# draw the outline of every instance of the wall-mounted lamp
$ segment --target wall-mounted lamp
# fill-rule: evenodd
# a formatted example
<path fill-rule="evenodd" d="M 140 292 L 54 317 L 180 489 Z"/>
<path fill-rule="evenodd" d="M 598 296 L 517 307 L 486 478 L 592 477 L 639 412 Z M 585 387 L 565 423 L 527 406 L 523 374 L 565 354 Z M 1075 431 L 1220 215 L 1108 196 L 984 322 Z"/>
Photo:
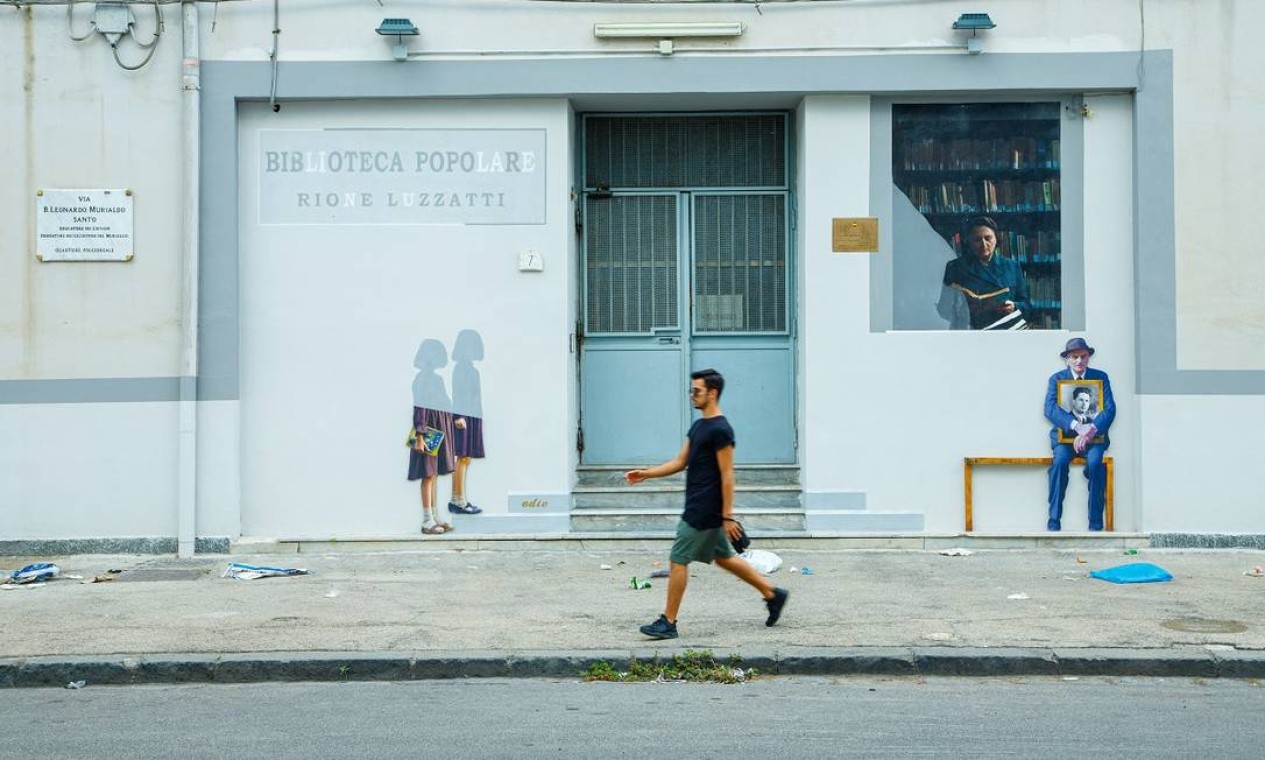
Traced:
<path fill-rule="evenodd" d="M 982 41 L 977 37 L 978 31 L 993 29 L 996 25 L 987 13 L 963 13 L 953 24 L 952 28 L 956 30 L 969 30 L 973 33 L 967 40 L 967 53 L 974 55 L 982 52 Z"/>
<path fill-rule="evenodd" d="M 674 37 L 738 37 L 744 33 L 746 27 L 740 22 L 614 22 L 594 24 L 594 36 L 600 39 L 621 38 L 658 38 L 658 52 L 663 55 L 671 55 L 674 51 Z"/>
<path fill-rule="evenodd" d="M 396 41 L 392 48 L 394 60 L 403 61 L 407 60 L 408 50 L 403 38 L 407 36 L 419 36 L 419 30 L 409 18 L 384 18 L 375 31 L 381 36 L 394 36 Z"/>

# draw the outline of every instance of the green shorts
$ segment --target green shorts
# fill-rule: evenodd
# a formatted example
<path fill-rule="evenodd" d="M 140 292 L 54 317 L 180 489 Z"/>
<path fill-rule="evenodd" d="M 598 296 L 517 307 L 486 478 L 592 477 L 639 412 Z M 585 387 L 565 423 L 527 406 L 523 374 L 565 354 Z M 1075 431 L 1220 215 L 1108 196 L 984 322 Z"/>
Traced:
<path fill-rule="evenodd" d="M 672 563 L 684 565 L 694 562 L 710 563 L 717 558 L 727 558 L 737 556 L 723 527 L 700 530 L 696 529 L 682 519 L 677 524 L 676 537 L 670 552 L 670 559 Z"/>

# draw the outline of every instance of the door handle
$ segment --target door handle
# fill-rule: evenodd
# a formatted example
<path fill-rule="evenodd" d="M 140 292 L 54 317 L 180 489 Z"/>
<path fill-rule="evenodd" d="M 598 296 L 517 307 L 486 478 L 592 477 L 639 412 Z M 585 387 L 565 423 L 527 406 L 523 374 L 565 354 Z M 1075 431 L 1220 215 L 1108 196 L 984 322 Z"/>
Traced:
<path fill-rule="evenodd" d="M 680 337 L 672 336 L 657 337 L 657 343 L 661 345 L 676 345 L 680 344 Z"/>

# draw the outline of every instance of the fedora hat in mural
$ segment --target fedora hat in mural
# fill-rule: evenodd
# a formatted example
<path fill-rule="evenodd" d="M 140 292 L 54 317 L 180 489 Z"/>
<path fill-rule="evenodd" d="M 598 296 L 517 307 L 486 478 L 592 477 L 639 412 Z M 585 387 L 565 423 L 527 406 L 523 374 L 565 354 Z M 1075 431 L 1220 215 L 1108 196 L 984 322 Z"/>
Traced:
<path fill-rule="evenodd" d="M 1068 341 L 1064 350 L 1060 354 L 1061 358 L 1066 358 L 1069 353 L 1078 350 L 1083 350 L 1088 352 L 1091 356 L 1095 353 L 1095 349 L 1089 346 L 1083 338 L 1077 337 Z"/>

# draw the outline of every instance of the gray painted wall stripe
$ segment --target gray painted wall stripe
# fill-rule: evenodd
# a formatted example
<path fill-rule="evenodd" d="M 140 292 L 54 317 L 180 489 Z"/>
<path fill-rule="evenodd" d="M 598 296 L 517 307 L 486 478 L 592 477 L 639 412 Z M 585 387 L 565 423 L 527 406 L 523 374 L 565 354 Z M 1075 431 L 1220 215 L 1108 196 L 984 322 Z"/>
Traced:
<path fill-rule="evenodd" d="M 1161 145 L 1148 137 L 1161 129 L 1171 136 L 1173 124 L 1172 55 L 1151 53 L 1145 56 L 1144 79 L 1135 97 L 1134 141 L 1135 307 L 1137 346 L 1137 384 L 1140 393 L 1163 393 L 1160 389 L 1172 387 L 1176 374 L 1176 310 L 1174 194 L 1174 146 L 1171 138 Z"/>
<path fill-rule="evenodd" d="M 91 403 L 122 402 L 165 402 L 178 400 L 182 377 L 152 377 L 148 378 L 97 378 L 0 381 L 0 404 Z M 194 378 L 184 378 L 190 382 Z"/>
<path fill-rule="evenodd" d="M 237 94 L 243 83 L 233 82 L 217 87 L 216 66 L 211 66 L 211 77 L 204 66 L 202 74 L 202 95 L 200 212 L 198 390 L 199 400 L 236 400 L 239 396 L 239 319 L 238 256 Z"/>

